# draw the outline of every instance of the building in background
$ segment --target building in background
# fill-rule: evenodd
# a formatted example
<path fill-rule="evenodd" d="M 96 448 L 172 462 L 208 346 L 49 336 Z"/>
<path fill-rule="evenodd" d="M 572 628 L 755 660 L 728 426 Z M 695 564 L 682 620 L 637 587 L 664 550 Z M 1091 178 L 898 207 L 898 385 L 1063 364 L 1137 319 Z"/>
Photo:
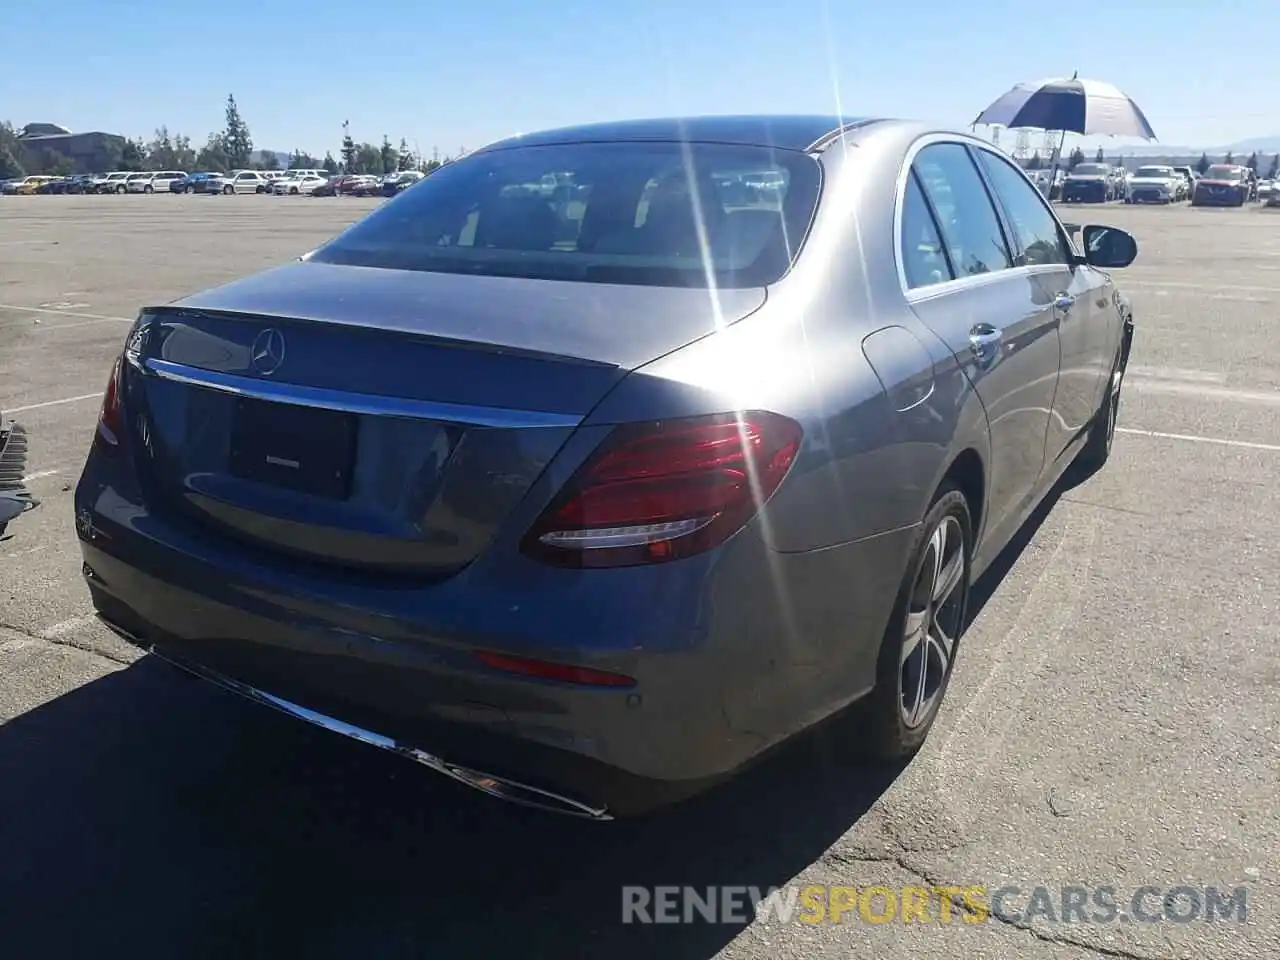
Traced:
<path fill-rule="evenodd" d="M 123 136 L 100 132 L 74 133 L 58 124 L 39 122 L 26 124 L 16 138 L 22 153 L 37 159 L 42 168 L 62 167 L 67 172 L 105 172 L 115 169 L 119 164 L 126 140 Z"/>

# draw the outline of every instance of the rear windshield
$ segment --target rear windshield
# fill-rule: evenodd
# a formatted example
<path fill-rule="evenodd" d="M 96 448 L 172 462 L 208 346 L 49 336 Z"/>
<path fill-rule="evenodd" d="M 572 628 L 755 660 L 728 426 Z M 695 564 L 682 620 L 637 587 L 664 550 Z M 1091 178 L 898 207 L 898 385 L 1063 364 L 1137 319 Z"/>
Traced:
<path fill-rule="evenodd" d="M 1136 170 L 1135 177 L 1142 178 L 1165 178 L 1173 176 L 1174 172 L 1172 168 L 1157 166 L 1151 166 L 1147 167 L 1141 167 Z"/>
<path fill-rule="evenodd" d="M 817 162 L 806 154 L 758 147 L 657 142 L 649 143 L 584 143 L 494 149 L 444 166 L 316 252 L 312 261 L 407 270 L 642 285 L 748 287 L 770 284 L 785 274 L 813 216 L 821 183 Z"/>
<path fill-rule="evenodd" d="M 1095 163 L 1080 163 L 1073 168 L 1072 173 L 1079 175 L 1101 175 L 1110 173 L 1110 168 L 1108 165 Z"/>
<path fill-rule="evenodd" d="M 1243 172 L 1240 168 L 1222 165 L 1212 165 L 1206 170 L 1205 177 L 1209 179 L 1232 180 L 1236 180 L 1243 179 Z"/>

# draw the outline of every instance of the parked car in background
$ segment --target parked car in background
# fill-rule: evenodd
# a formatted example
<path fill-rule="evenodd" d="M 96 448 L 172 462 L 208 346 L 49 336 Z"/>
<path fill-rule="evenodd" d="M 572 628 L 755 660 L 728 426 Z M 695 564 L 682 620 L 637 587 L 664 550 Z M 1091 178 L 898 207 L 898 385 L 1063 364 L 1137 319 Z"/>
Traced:
<path fill-rule="evenodd" d="M 302 195 L 309 194 L 318 187 L 324 184 L 328 178 L 327 174 L 309 169 L 308 171 L 291 171 L 283 177 L 273 182 L 270 186 L 270 191 L 276 195 Z"/>
<path fill-rule="evenodd" d="M 384 196 L 393 196 L 422 180 L 425 175 L 419 171 L 411 170 L 391 173 L 383 177 L 380 186 L 381 191 Z"/>
<path fill-rule="evenodd" d="M 3 188 L 3 193 L 11 195 L 33 195 L 43 186 L 57 179 L 51 176 L 39 175 L 31 175 L 8 181 Z"/>
<path fill-rule="evenodd" d="M 1191 200 L 1193 206 L 1220 205 L 1242 206 L 1250 200 L 1252 189 L 1249 178 L 1249 169 L 1239 165 L 1216 164 L 1209 167 L 1197 182 L 1195 192 Z"/>
<path fill-rule="evenodd" d="M 1190 199 L 1194 192 L 1194 188 L 1199 176 L 1198 172 L 1192 167 L 1188 166 L 1174 166 L 1174 171 L 1182 177 L 1185 183 L 1185 198 Z"/>
<path fill-rule="evenodd" d="M 234 170 L 224 175 L 216 175 L 206 181 L 204 192 L 229 195 L 234 194 L 249 194 L 260 193 L 268 182 L 261 172 L 250 170 Z"/>
<path fill-rule="evenodd" d="M 1186 181 L 1172 166 L 1156 165 L 1138 167 L 1128 183 L 1125 203 L 1155 203 L 1168 204 L 1184 199 L 1186 188 Z"/>
<path fill-rule="evenodd" d="M 1117 198 L 1116 173 L 1109 164 L 1103 163 L 1086 162 L 1078 164 L 1070 170 L 1063 183 L 1062 198 L 1063 202 L 1072 203 L 1107 202 Z"/>
<path fill-rule="evenodd" d="M 847 739 L 880 758 L 907 758 L 922 746 L 943 701 L 968 618 L 970 589 L 1073 463 L 1094 471 L 1108 460 L 1134 323 L 1109 271 L 1129 265 L 1138 248 L 1125 231 L 1086 224 L 1078 251 L 1047 201 L 1004 153 L 979 137 L 912 123 L 817 117 L 715 117 L 600 124 L 502 140 L 448 165 L 299 260 L 139 314 L 113 367 L 73 506 L 94 608 L 123 637 L 257 702 L 396 752 L 474 788 L 515 802 L 601 820 L 686 796 L 725 778 L 773 746 L 860 701 Z"/>
<path fill-rule="evenodd" d="M 94 193 L 107 194 L 111 193 L 120 194 L 127 193 L 126 180 L 135 173 L 130 171 L 117 171 L 101 175 L 93 181 Z"/>
<path fill-rule="evenodd" d="M 93 174 L 78 174 L 69 178 L 61 192 L 68 194 L 82 194 L 94 192 L 94 185 L 97 175 Z"/>
<path fill-rule="evenodd" d="M 6 420 L 2 411 L 0 411 L 0 537 L 5 536 L 8 525 L 19 516 L 38 505 L 38 501 L 26 489 L 24 479 L 26 472 L 28 442 L 25 430 L 15 422 Z"/>
<path fill-rule="evenodd" d="M 209 181 L 221 176 L 218 172 L 206 171 L 200 171 L 187 174 L 183 177 L 170 183 L 171 192 L 182 194 L 189 193 L 201 193 L 206 192 Z"/>
<path fill-rule="evenodd" d="M 130 175 L 126 180 L 126 192 L 149 194 L 159 192 L 172 193 L 171 185 L 184 180 L 186 175 L 183 171 L 162 171 Z"/>
<path fill-rule="evenodd" d="M 323 197 L 332 196 L 355 195 L 360 188 L 370 186 L 380 189 L 380 183 L 377 178 L 370 175 L 354 174 L 338 174 L 331 177 L 312 192 L 312 196 Z"/>
<path fill-rule="evenodd" d="M 1271 179 L 1259 179 L 1257 186 L 1257 193 L 1258 199 L 1266 199 L 1270 197 L 1274 189 L 1274 181 Z"/>

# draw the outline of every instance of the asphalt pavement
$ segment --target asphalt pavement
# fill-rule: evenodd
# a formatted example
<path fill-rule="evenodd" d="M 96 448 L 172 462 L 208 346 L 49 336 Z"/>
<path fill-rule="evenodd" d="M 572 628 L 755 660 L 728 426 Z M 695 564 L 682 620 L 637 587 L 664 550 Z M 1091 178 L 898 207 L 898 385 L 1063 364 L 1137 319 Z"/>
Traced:
<path fill-rule="evenodd" d="M 1064 220 L 1122 225 L 1139 238 L 1139 260 L 1116 279 L 1134 303 L 1137 332 L 1113 459 L 1099 475 L 1058 489 L 983 583 L 948 700 L 925 750 L 896 776 L 865 770 L 827 739 L 806 738 L 728 786 L 642 823 L 590 824 L 507 807 L 399 760 L 247 704 L 138 654 L 95 622 L 81 578 L 70 503 L 110 364 L 136 310 L 287 260 L 311 249 L 372 207 L 374 201 L 299 197 L 11 197 L 0 200 L 0 407 L 31 432 L 30 486 L 44 502 L 0 540 L 0 955 L 7 957 L 363 957 L 819 958 L 1280 958 L 1280 630 L 1280 542 L 1272 529 L 1280 515 L 1280 210 L 1062 207 Z M 979 912 L 881 923 L 864 902 L 840 923 L 733 919 L 726 922 L 622 923 L 624 887 L 888 887 L 1020 888 L 1000 917 Z M 1028 920 L 1033 888 L 1044 887 L 1056 909 L 1066 888 L 1115 887 L 1119 915 L 1067 923 L 1060 909 Z M 1194 920 L 1185 889 L 1164 909 L 1162 896 L 1176 886 L 1248 895 L 1245 919 Z M 1131 893 L 1150 886 L 1147 915 L 1134 916 Z"/>

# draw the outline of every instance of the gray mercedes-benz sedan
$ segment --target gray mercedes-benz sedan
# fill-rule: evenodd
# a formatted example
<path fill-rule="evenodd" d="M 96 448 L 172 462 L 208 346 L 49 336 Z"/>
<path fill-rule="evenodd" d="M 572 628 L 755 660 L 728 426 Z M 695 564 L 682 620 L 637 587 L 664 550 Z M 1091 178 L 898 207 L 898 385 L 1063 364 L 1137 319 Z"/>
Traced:
<path fill-rule="evenodd" d="M 1108 458 L 1132 330 L 1131 310 L 1103 269 L 1127 266 L 1137 253 L 1132 236 L 1103 226 L 1068 232 L 1028 178 L 996 148 L 969 135 L 898 121 L 792 116 L 630 121 L 504 139 L 442 168 L 297 262 L 141 312 L 113 369 L 74 504 L 87 584 L 102 619 L 134 643 L 258 702 L 417 760 L 466 784 L 510 800 L 600 819 L 639 812 L 713 784 L 788 737 L 846 708 L 856 741 L 883 758 L 911 755 L 930 731 L 956 661 L 970 586 L 1074 460 L 1096 468 Z"/>

